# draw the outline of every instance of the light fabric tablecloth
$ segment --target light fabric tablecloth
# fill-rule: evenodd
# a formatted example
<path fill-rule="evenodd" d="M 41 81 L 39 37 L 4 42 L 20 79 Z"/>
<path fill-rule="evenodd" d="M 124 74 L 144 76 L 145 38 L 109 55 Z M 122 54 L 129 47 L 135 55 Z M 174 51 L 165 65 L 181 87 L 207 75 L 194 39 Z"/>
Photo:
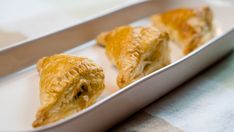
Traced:
<path fill-rule="evenodd" d="M 139 112 L 130 118 L 116 126 L 111 130 L 116 131 L 147 131 L 170 132 L 178 132 L 182 131 L 191 132 L 230 132 L 234 131 L 234 54 L 231 54 L 198 75 L 177 88 L 173 91 Z M 60 0 L 23 0 L 19 1 L 15 0 L 0 0 L 0 48 L 6 47 L 13 43 L 32 38 L 51 32 L 74 23 L 86 17 L 120 4 L 126 0 L 96 0 L 88 1 L 78 0 L 74 1 Z"/>

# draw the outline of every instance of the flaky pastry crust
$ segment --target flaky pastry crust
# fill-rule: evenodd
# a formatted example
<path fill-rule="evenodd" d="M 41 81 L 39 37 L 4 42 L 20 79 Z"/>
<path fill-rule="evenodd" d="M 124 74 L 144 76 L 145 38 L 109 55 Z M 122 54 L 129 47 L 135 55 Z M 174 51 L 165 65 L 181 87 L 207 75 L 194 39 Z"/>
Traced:
<path fill-rule="evenodd" d="M 102 92 L 104 88 L 104 74 L 102 68 L 89 59 L 85 58 L 62 54 L 58 54 L 49 57 L 45 57 L 39 60 L 37 64 L 37 68 L 40 75 L 40 99 L 41 105 L 36 115 L 36 119 L 33 123 L 33 127 L 37 127 L 49 124 L 53 122 L 57 121 L 77 112 L 89 106 L 95 102 L 97 98 Z"/>
<path fill-rule="evenodd" d="M 101 33 L 97 38 L 97 42 L 102 45 L 105 46 L 107 55 L 111 61 L 117 68 L 119 72 L 117 79 L 117 84 L 121 88 L 142 77 L 169 64 L 170 63 L 169 52 L 168 42 L 169 38 L 167 33 L 159 31 L 159 30 L 153 27 L 140 27 L 122 26 L 113 30 L 113 31 Z"/>
<path fill-rule="evenodd" d="M 169 34 L 171 39 L 180 46 L 182 47 L 184 55 L 189 53 L 213 37 L 214 33 L 214 31 L 212 22 L 213 16 L 211 9 L 207 6 L 204 7 L 198 8 L 181 8 L 168 11 L 154 15 L 151 18 L 153 25 L 163 31 L 167 31 Z"/>

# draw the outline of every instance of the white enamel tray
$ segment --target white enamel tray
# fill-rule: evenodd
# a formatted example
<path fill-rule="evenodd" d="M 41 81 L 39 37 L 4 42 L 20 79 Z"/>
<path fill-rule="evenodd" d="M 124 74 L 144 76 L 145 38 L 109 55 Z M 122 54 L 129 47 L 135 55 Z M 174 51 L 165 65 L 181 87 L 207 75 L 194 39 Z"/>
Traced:
<path fill-rule="evenodd" d="M 230 0 L 208 0 L 192 0 L 188 2 L 187 0 L 156 0 L 152 1 L 142 1 L 132 5 L 124 5 L 120 8 L 101 14 L 57 32 L 53 33 L 3 49 L 0 49 L 0 107 L 0 131 L 54 131 L 58 132 L 63 131 L 79 131 L 83 132 L 88 131 L 98 131 L 105 130 L 122 120 L 176 87 L 219 59 L 232 50 L 234 46 L 234 18 L 232 17 L 233 11 L 234 1 Z M 172 51 L 172 64 L 150 74 L 120 90 L 116 87 L 116 79 L 117 71 L 105 56 L 105 52 L 103 48 L 95 45 L 95 41 L 93 40 L 98 33 L 105 31 L 124 24 L 143 25 L 149 25 L 148 17 L 155 13 L 178 7 L 196 7 L 204 5 L 210 5 L 214 12 L 215 23 L 217 35 L 207 43 L 183 58 L 180 54 L 179 47 L 171 46 Z M 63 52 L 78 56 L 86 56 L 92 59 L 103 67 L 105 74 L 106 89 L 103 94 L 95 104 L 84 110 L 70 117 L 47 126 L 35 129 L 30 126 L 35 118 L 36 111 L 39 106 L 39 77 L 34 64 L 41 57 Z"/>

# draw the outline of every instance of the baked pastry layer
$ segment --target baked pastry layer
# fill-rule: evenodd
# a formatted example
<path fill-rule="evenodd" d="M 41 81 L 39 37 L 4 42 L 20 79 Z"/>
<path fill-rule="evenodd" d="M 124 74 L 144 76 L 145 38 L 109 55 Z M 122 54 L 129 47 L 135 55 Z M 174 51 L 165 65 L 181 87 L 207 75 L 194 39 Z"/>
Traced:
<path fill-rule="evenodd" d="M 188 54 L 189 53 L 213 37 L 214 34 L 212 21 L 213 17 L 211 9 L 209 7 L 205 6 L 206 7 L 196 8 L 181 8 L 168 11 L 158 14 L 152 16 L 151 19 L 153 25 L 163 31 L 165 31 L 169 33 L 170 37 L 173 41 L 181 46 L 184 54 Z"/>
<path fill-rule="evenodd" d="M 169 38 L 167 33 L 160 31 L 154 27 L 141 27 L 121 26 L 109 32 L 105 32 L 100 34 L 97 38 L 97 42 L 102 45 L 106 47 L 106 53 L 111 61 L 117 68 L 119 72 L 117 79 L 117 83 L 119 87 L 123 87 L 129 84 L 135 80 L 140 78 L 148 74 L 169 64 L 170 63 L 168 42 Z"/>
<path fill-rule="evenodd" d="M 39 60 L 37 64 L 37 68 L 40 75 L 40 99 L 41 105 L 36 115 L 36 119 L 33 123 L 33 127 L 37 127 L 51 123 L 57 121 L 77 112 L 89 106 L 95 102 L 97 98 L 102 92 L 104 88 L 104 74 L 102 68 L 89 59 L 85 58 L 72 56 L 63 54 L 58 54 L 49 57 L 45 57 Z"/>

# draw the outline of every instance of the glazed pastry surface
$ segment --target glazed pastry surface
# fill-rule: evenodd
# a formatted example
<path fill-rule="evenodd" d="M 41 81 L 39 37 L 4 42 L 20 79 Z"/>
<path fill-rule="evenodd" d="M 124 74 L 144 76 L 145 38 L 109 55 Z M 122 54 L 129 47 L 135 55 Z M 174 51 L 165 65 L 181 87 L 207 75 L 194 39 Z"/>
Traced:
<path fill-rule="evenodd" d="M 117 79 L 117 85 L 121 88 L 142 77 L 169 64 L 170 63 L 168 42 L 169 38 L 167 33 L 160 31 L 154 27 L 140 27 L 122 26 L 113 30 L 113 31 L 101 33 L 97 38 L 97 43 L 98 43 L 106 47 L 106 53 L 110 60 L 117 68 L 119 72 Z"/>
<path fill-rule="evenodd" d="M 63 54 L 58 54 L 49 57 L 45 57 L 39 60 L 37 64 L 37 68 L 40 75 L 40 99 L 41 105 L 36 114 L 36 119 L 33 123 L 33 127 L 37 127 L 49 124 L 64 118 L 77 112 L 89 106 L 95 102 L 97 98 L 102 92 L 104 88 L 104 74 L 102 68 L 89 59 L 85 58 L 72 56 Z"/>
<path fill-rule="evenodd" d="M 212 23 L 213 15 L 211 10 L 209 7 L 205 6 L 206 7 L 196 8 L 181 8 L 164 12 L 164 13 L 153 15 L 151 18 L 153 25 L 163 31 L 167 31 L 169 33 L 170 37 L 173 41 L 181 46 L 184 54 L 188 54 L 189 53 L 213 37 L 214 33 L 214 31 Z"/>

